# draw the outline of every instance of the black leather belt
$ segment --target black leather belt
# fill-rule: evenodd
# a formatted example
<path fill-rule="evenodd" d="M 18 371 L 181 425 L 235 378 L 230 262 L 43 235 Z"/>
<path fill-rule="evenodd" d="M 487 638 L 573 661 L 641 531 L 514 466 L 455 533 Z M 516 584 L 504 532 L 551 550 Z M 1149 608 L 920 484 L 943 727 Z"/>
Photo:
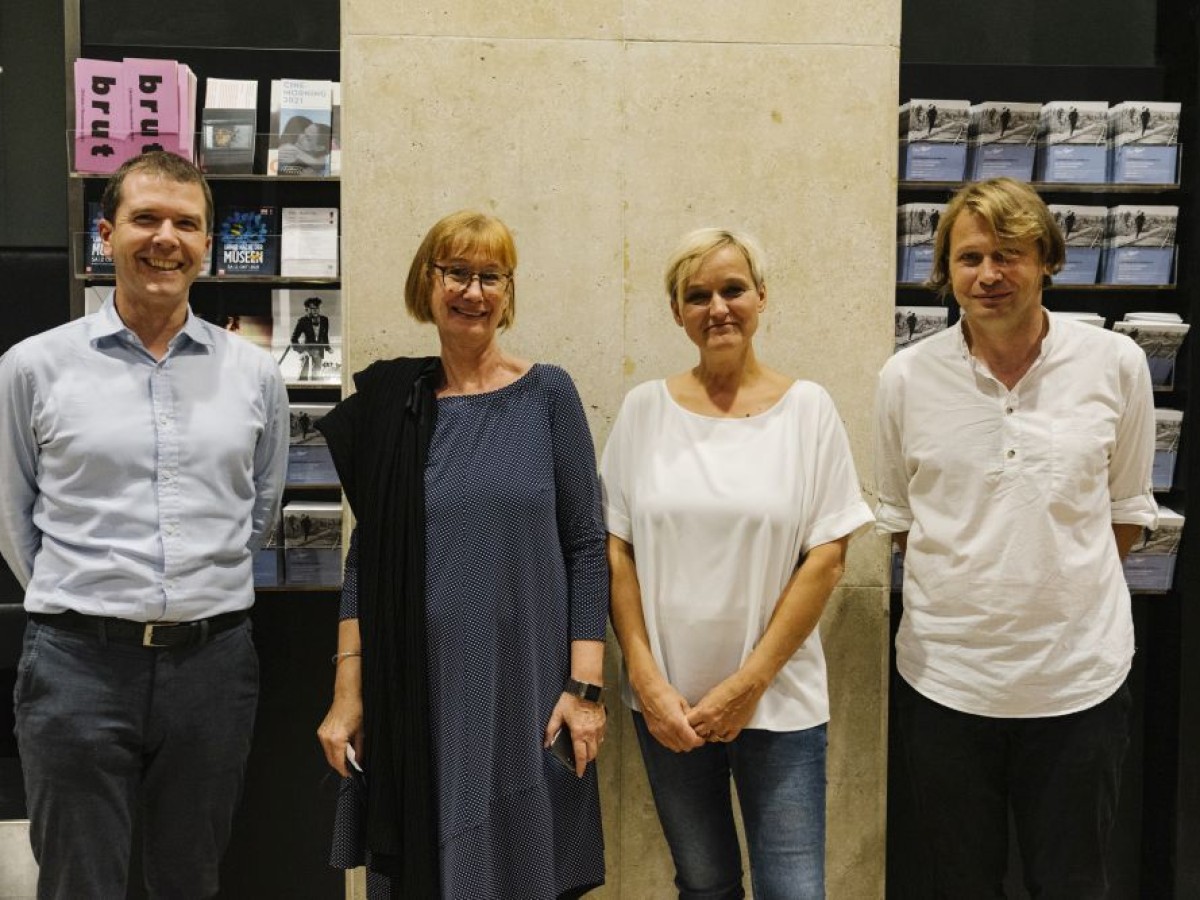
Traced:
<path fill-rule="evenodd" d="M 195 621 L 179 622 L 144 623 L 125 619 L 92 615 L 71 611 L 54 614 L 44 613 L 30 613 L 30 619 L 39 624 L 97 637 L 101 641 L 152 648 L 176 648 L 202 645 L 217 634 L 235 627 L 248 619 L 248 610 L 239 610 Z"/>

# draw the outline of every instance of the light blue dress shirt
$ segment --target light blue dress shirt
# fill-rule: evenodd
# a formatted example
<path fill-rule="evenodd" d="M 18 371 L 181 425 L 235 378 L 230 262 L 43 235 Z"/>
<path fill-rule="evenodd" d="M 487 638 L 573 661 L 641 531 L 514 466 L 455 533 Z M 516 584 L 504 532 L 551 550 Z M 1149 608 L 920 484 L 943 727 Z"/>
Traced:
<path fill-rule="evenodd" d="M 30 612 L 76 611 L 142 621 L 187 621 L 245 608 L 253 604 L 252 555 L 276 520 L 285 475 L 289 421 L 287 394 L 277 366 L 267 352 L 202 320 L 191 313 L 160 362 L 121 321 L 111 298 L 100 311 L 23 341 L 0 357 L 0 552 L 26 590 L 25 605 Z"/>

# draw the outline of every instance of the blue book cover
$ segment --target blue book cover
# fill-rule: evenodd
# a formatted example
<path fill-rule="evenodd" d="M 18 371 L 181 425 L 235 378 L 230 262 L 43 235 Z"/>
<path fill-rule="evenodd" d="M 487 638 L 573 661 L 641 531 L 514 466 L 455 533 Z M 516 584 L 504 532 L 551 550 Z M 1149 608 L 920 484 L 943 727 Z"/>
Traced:
<path fill-rule="evenodd" d="M 1110 133 L 1113 149 L 1112 182 L 1119 183 L 1174 184 L 1178 182 L 1178 139 L 1181 104 L 1176 102 L 1127 101 L 1113 106 L 1109 113 Z"/>
<path fill-rule="evenodd" d="M 1176 225 L 1178 217 L 1178 206 L 1122 205 L 1109 209 L 1103 282 L 1111 284 L 1142 285 L 1165 285 L 1174 283 L 1174 258 Z"/>
<path fill-rule="evenodd" d="M 1053 204 L 1048 207 L 1063 236 L 1066 247 L 1066 258 L 1063 268 L 1052 277 L 1055 284 L 1095 284 L 1099 276 L 1099 267 L 1106 236 L 1108 210 L 1102 206 L 1064 204 Z"/>
<path fill-rule="evenodd" d="M 921 283 L 926 281 L 931 274 L 935 235 L 945 204 L 911 203 L 898 206 L 897 215 L 898 269 L 897 280 L 902 283 Z"/>
<path fill-rule="evenodd" d="M 323 435 L 316 427 L 321 418 L 333 408 L 333 404 L 290 404 L 290 429 L 288 463 L 286 481 L 287 485 L 337 485 L 339 481 L 330 451 Z"/>
<path fill-rule="evenodd" d="M 342 576 L 342 507 L 340 503 L 320 502 L 289 502 L 283 511 L 284 561 L 284 578 L 286 585 L 339 586 Z"/>
<path fill-rule="evenodd" d="M 1182 425 L 1183 413 L 1179 410 L 1163 408 L 1155 408 L 1155 451 L 1152 472 L 1152 486 L 1154 491 L 1169 491 L 1173 486 L 1173 479 L 1177 458 Z"/>
<path fill-rule="evenodd" d="M 900 172 L 903 179 L 918 181 L 959 182 L 966 177 L 967 149 L 970 115 L 970 103 L 966 100 L 945 100 L 913 99 L 902 105 L 899 111 L 900 149 Z"/>
<path fill-rule="evenodd" d="M 219 214 L 214 239 L 214 267 L 218 276 L 273 276 L 278 274 L 279 230 L 277 209 L 272 206 L 251 207 L 236 206 L 224 209 Z"/>
<path fill-rule="evenodd" d="M 976 180 L 1005 176 L 1024 181 L 1032 180 L 1038 139 L 1041 104 L 997 101 L 988 101 L 970 107 L 970 149 L 968 167 L 971 179 Z"/>

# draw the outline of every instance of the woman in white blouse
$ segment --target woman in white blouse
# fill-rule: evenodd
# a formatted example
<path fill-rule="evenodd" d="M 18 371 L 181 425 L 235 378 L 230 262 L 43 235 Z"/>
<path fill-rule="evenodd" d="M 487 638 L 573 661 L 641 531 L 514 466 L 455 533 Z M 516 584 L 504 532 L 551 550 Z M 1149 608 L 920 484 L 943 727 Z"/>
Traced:
<path fill-rule="evenodd" d="M 750 237 L 715 228 L 687 234 L 668 265 L 666 285 L 674 320 L 699 349 L 699 363 L 688 371 L 637 386 L 626 396 L 601 463 L 612 579 L 611 617 L 625 657 L 622 697 L 630 705 L 658 811 L 674 860 L 680 898 L 743 898 L 741 858 L 732 811 L 730 776 L 734 779 L 747 835 L 753 891 L 757 900 L 824 897 L 826 675 L 817 622 L 841 575 L 850 536 L 873 517 L 863 501 L 844 429 L 829 395 L 814 383 L 794 380 L 759 363 L 752 341 L 767 300 L 761 251 Z"/>

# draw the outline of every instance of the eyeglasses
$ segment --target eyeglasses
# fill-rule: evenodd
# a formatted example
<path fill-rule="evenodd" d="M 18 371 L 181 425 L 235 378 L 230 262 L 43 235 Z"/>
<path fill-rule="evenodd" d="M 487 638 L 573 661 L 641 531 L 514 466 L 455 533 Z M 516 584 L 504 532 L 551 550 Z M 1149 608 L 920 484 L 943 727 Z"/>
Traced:
<path fill-rule="evenodd" d="M 457 293 L 468 290 L 473 280 L 478 279 L 482 293 L 489 295 L 498 295 L 504 292 L 511 280 L 511 275 L 501 272 L 491 271 L 475 272 L 468 268 L 455 266 L 443 266 L 431 263 L 431 267 L 439 272 L 446 290 Z"/>

